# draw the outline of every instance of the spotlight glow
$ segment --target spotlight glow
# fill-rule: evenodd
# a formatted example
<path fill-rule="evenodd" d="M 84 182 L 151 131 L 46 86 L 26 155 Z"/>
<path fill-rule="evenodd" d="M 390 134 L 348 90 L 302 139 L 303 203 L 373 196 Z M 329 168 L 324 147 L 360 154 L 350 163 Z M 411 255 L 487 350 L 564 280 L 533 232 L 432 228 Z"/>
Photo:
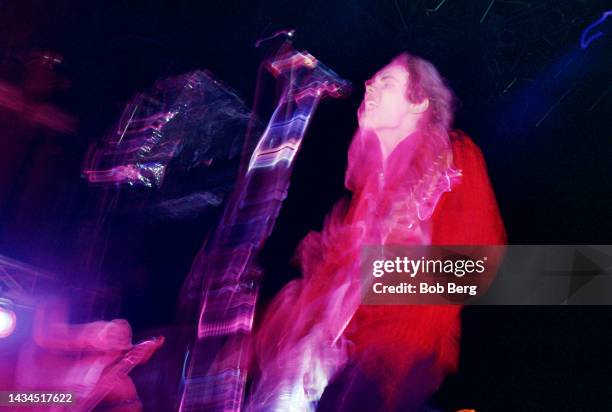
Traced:
<path fill-rule="evenodd" d="M 11 310 L 7 308 L 0 306 L 0 339 L 7 337 L 11 335 L 15 329 L 16 325 L 16 318 L 15 313 Z"/>

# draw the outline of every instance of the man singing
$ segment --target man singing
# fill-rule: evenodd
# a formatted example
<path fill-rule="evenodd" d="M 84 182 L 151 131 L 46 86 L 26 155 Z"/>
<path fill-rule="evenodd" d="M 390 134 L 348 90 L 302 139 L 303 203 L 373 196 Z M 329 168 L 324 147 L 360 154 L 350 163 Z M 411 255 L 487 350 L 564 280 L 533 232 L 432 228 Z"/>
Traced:
<path fill-rule="evenodd" d="M 506 234 L 481 152 L 465 133 L 451 130 L 454 108 L 453 95 L 434 66 L 421 58 L 403 52 L 366 82 L 365 97 L 358 111 L 359 127 L 351 143 L 345 185 L 353 194 L 351 199 L 340 201 L 328 216 L 321 232 L 312 232 L 301 242 L 298 252 L 304 278 L 292 282 L 276 297 L 265 317 L 255 345 L 263 382 L 277 382 L 275 390 L 297 394 L 296 385 L 303 385 L 304 402 L 318 403 L 317 410 L 334 411 L 383 410 L 420 411 L 448 374 L 458 369 L 461 306 L 405 305 L 359 305 L 359 254 L 362 245 L 493 245 L 506 243 Z M 256 386 L 254 400 L 266 385 Z M 296 353 L 308 354 L 297 361 Z"/>

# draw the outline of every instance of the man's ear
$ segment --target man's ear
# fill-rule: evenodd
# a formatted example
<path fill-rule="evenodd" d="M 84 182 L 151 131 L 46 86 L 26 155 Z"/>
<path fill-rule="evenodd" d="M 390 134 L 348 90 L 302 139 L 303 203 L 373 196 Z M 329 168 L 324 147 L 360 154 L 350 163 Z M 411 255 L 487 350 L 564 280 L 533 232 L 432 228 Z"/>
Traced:
<path fill-rule="evenodd" d="M 429 100 L 430 99 L 426 98 L 421 101 L 422 102 L 416 103 L 410 103 L 411 109 L 412 112 L 416 114 L 424 113 L 428 108 L 429 106 Z"/>

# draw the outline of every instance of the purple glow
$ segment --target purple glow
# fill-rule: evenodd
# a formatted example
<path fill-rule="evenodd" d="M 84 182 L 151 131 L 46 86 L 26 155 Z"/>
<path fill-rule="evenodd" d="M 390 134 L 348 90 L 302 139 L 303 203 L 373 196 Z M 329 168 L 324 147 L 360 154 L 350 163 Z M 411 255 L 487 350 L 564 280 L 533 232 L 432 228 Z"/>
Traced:
<path fill-rule="evenodd" d="M 232 147 L 240 145 L 243 132 L 242 125 L 247 124 L 251 116 L 241 99 L 208 72 L 195 71 L 171 78 L 158 81 L 150 91 L 139 94 L 128 104 L 114 130 L 99 143 L 90 149 L 84 164 L 83 173 L 90 183 L 114 185 L 126 184 L 134 186 L 159 187 L 163 184 L 171 160 L 176 168 L 187 170 L 197 167 L 209 166 L 213 163 L 231 158 Z"/>
<path fill-rule="evenodd" d="M 98 404 L 104 407 L 107 398 L 123 401 L 137 407 L 140 403 L 134 384 L 128 374 L 136 366 L 147 362 L 150 358 L 164 342 L 164 337 L 154 338 L 132 345 L 132 331 L 128 321 L 121 319 L 75 324 L 67 321 L 69 308 L 65 301 L 41 303 L 37 308 L 33 326 L 32 338 L 21 346 L 16 367 L 15 378 L 16 389 L 27 391 L 38 391 L 49 389 L 51 384 L 55 390 L 73 393 L 73 407 L 80 411 L 93 410 Z"/>
<path fill-rule="evenodd" d="M 7 307 L 0 306 L 0 338 L 5 338 L 9 336 L 14 332 L 16 325 L 16 316 L 14 312 Z"/>
<path fill-rule="evenodd" d="M 327 96 L 337 97 L 347 92 L 349 85 L 309 54 L 286 49 L 266 66 L 271 73 L 284 83 L 284 89 L 268 124 L 252 152 L 243 157 L 243 173 L 239 179 L 216 232 L 205 243 L 195 260 L 186 284 L 187 292 L 201 295 L 197 340 L 191 352 L 180 410 L 239 411 L 242 405 L 249 361 L 251 357 L 251 333 L 260 280 L 260 272 L 255 263 L 255 258 L 270 234 L 282 203 L 286 196 L 293 163 L 311 118 L 321 99 Z M 312 364 L 327 364 L 318 353 L 311 353 Z M 313 382 L 322 382 L 317 373 L 310 375 Z"/>
<path fill-rule="evenodd" d="M 73 134 L 76 130 L 76 119 L 58 108 L 49 104 L 44 104 L 33 102 L 28 100 L 23 90 L 7 82 L 0 81 L 0 108 L 8 111 L 22 118 L 29 123 L 40 126 L 58 133 Z"/>

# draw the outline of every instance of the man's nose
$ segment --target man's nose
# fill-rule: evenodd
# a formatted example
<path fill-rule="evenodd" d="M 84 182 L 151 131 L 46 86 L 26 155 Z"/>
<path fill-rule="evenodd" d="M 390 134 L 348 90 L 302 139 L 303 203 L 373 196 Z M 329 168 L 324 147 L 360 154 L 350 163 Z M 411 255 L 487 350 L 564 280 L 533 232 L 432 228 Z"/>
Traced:
<path fill-rule="evenodd" d="M 367 81 L 365 84 L 365 90 L 366 94 L 373 94 L 375 90 L 373 85 L 371 81 Z"/>

